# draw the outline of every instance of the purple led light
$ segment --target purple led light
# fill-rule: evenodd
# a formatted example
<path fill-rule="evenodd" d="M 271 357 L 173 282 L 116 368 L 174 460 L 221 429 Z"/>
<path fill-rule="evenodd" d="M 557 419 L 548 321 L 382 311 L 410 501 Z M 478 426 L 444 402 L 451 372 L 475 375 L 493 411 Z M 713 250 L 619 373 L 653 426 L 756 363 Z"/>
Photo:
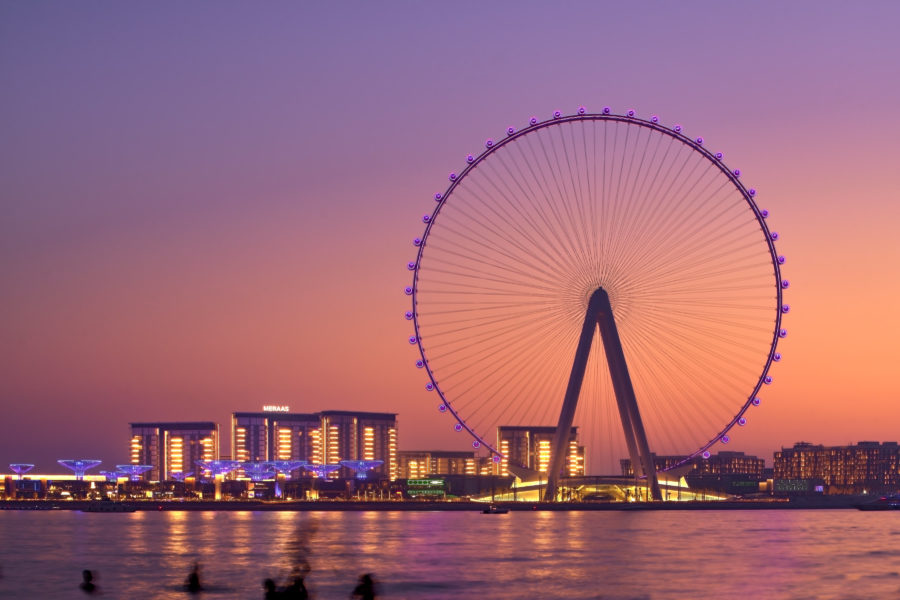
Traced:
<path fill-rule="evenodd" d="M 782 304 L 781 310 L 783 314 L 786 314 L 790 312 L 790 305 L 784 304 L 783 306 Z"/>
<path fill-rule="evenodd" d="M 739 178 L 741 174 L 741 172 L 739 169 L 735 169 L 733 172 L 734 177 Z"/>
<path fill-rule="evenodd" d="M 677 125 L 674 125 L 673 129 L 676 133 L 680 133 L 682 130 L 682 126 L 679 124 L 675 124 Z"/>
<path fill-rule="evenodd" d="M 777 258 L 778 263 L 781 265 L 785 264 L 786 258 L 785 260 L 785 256 L 781 255 Z"/>
<path fill-rule="evenodd" d="M 416 266 L 416 262 L 412 261 L 407 264 L 408 270 L 415 270 Z"/>
<path fill-rule="evenodd" d="M 498 455 L 493 455 L 492 457 L 492 461 L 496 463 L 502 462 L 501 461 L 501 457 Z"/>
<path fill-rule="evenodd" d="M 421 360 L 417 360 L 415 364 L 416 367 L 421 369 L 422 368 L 423 368 L 425 363 Z"/>
<path fill-rule="evenodd" d="M 515 132 L 515 128 L 510 126 L 506 129 L 507 135 L 513 135 Z"/>
<path fill-rule="evenodd" d="M 790 284 L 790 282 L 789 281 L 785 279 L 786 280 L 782 280 L 781 285 L 782 289 L 786 289 L 789 288 Z"/>
<path fill-rule="evenodd" d="M 435 201 L 437 201 L 439 202 L 443 197 L 441 193 L 436 193 L 434 196 Z"/>
<path fill-rule="evenodd" d="M 715 153 L 715 158 L 718 160 L 722 160 L 723 156 L 723 153 L 719 152 Z"/>
<path fill-rule="evenodd" d="M 410 344 L 416 344 L 417 342 L 417 338 L 414 336 L 410 336 L 408 340 Z"/>
<path fill-rule="evenodd" d="M 405 318 L 408 320 L 412 320 L 414 316 L 413 312 L 411 311 L 407 311 L 405 314 Z"/>
<path fill-rule="evenodd" d="M 702 455 L 703 458 L 705 459 L 709 459 L 710 457 L 710 452 L 708 451 L 704 451 Z"/>
<path fill-rule="evenodd" d="M 475 159 L 473 155 L 469 154 L 466 158 L 467 163 L 473 163 Z"/>
<path fill-rule="evenodd" d="M 724 434 L 721 438 L 721 442 L 725 444 L 727 444 L 730 440 L 729 436 L 725 435 Z"/>
<path fill-rule="evenodd" d="M 456 180 L 457 178 L 457 174 L 453 172 L 449 174 L 449 179 L 451 182 Z"/>
<path fill-rule="evenodd" d="M 472 442 L 472 444 L 473 448 L 477 448 L 476 449 L 480 447 L 480 442 L 479 442 L 476 440 Z"/>
<path fill-rule="evenodd" d="M 427 224 L 428 223 L 431 221 L 431 216 L 430 214 L 427 214 L 423 215 L 423 222 Z"/>
<path fill-rule="evenodd" d="M 756 195 L 756 191 L 753 187 L 748 190 L 748 194 L 752 197 L 753 197 Z"/>
<path fill-rule="evenodd" d="M 626 114 L 627 114 L 628 117 L 633 117 L 635 116 L 635 112 L 633 109 L 629 109 Z"/>
<path fill-rule="evenodd" d="M 610 114 L 611 110 L 612 109 L 608 106 L 605 106 L 603 109 L 603 114 Z"/>
<path fill-rule="evenodd" d="M 695 140 L 698 145 L 702 145 L 703 143 L 703 138 L 701 137 L 697 137 L 696 140 Z"/>
<path fill-rule="evenodd" d="M 580 106 L 577 111 L 579 115 L 581 115 L 585 114 L 586 110 L 587 109 L 583 106 Z"/>
<path fill-rule="evenodd" d="M 413 291 L 413 289 L 411 286 L 407 286 L 404 290 L 406 295 L 412 295 Z"/>
<path fill-rule="evenodd" d="M 772 377 L 767 375 L 764 379 L 764 383 L 768 385 L 772 383 L 773 380 Z"/>
<path fill-rule="evenodd" d="M 414 246 L 420 246 L 422 242 L 422 239 L 417 237 L 418 238 L 414 238 L 413 242 Z"/>
<path fill-rule="evenodd" d="M 529 124 L 532 125 L 536 125 L 538 122 L 538 120 L 536 116 L 532 116 L 529 120 Z"/>
<path fill-rule="evenodd" d="M 461 424 L 458 423 L 454 425 L 454 427 L 455 431 L 459 432 L 462 431 L 463 428 Z"/>
<path fill-rule="evenodd" d="M 746 425 L 747 421 L 745 417 L 740 417 L 737 422 L 739 426 L 743 426 Z"/>
<path fill-rule="evenodd" d="M 554 119 L 556 119 L 560 118 L 562 113 L 561 112 L 557 110 L 558 111 L 554 111 L 553 116 Z"/>
<path fill-rule="evenodd" d="M 779 332 L 779 337 L 784 338 L 787 336 L 787 330 L 785 329 L 781 329 Z"/>
<path fill-rule="evenodd" d="M 764 219 L 768 217 L 769 213 L 769 211 L 765 209 L 762 209 L 760 212 L 761 215 Z"/>
<path fill-rule="evenodd" d="M 773 354 L 773 360 L 776 362 L 780 361 L 782 357 L 783 356 L 779 353 L 777 352 Z"/>
<path fill-rule="evenodd" d="M 438 410 L 441 412 L 446 412 L 447 408 L 446 405 L 442 404 L 438 406 Z"/>
<path fill-rule="evenodd" d="M 653 124 L 658 123 L 659 119 L 660 118 L 656 115 L 652 115 L 650 120 Z"/>
<path fill-rule="evenodd" d="M 493 140 L 492 139 L 488 139 L 487 141 L 486 139 L 485 146 L 487 148 L 491 148 L 494 144 Z"/>
<path fill-rule="evenodd" d="M 770 233 L 770 237 L 773 241 L 777 241 L 779 237 L 779 235 L 778 233 L 773 231 L 773 232 Z"/>
<path fill-rule="evenodd" d="M 751 403 L 755 406 L 759 406 L 761 402 L 761 399 L 758 397 L 754 397 Z"/>
<path fill-rule="evenodd" d="M 433 391 L 434 389 L 434 384 L 430 382 L 425 385 L 425 389 L 428 391 Z"/>

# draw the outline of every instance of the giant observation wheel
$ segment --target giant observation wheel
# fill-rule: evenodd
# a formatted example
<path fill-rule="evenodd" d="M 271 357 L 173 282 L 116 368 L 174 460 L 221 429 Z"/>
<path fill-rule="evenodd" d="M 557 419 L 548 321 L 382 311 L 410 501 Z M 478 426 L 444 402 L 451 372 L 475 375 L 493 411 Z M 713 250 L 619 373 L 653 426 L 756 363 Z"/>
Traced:
<path fill-rule="evenodd" d="M 455 417 L 454 429 L 472 435 L 472 445 L 490 452 L 498 463 L 506 457 L 496 438 L 499 426 L 578 428 L 578 443 L 585 448 L 586 473 L 613 474 L 620 471 L 620 460 L 630 458 L 636 473 L 653 471 L 648 454 L 679 456 L 678 465 L 708 453 L 715 444 L 728 443 L 730 429 L 747 424 L 749 407 L 760 404 L 760 389 L 771 382 L 770 366 L 781 357 L 775 346 L 786 333 L 780 320 L 790 308 L 781 301 L 788 284 L 779 271 L 784 261 L 773 245 L 779 235 L 767 227 L 768 212 L 757 207 L 755 190 L 744 187 L 738 170 L 726 167 L 722 154 L 709 151 L 700 137 L 689 138 L 680 126 L 604 109 L 592 115 L 582 107 L 573 115 L 555 114 L 544 122 L 533 117 L 523 129 L 508 128 L 504 138 L 487 141 L 481 154 L 467 156 L 465 168 L 449 175 L 449 187 L 434 196 L 434 210 L 424 215 L 425 233 L 413 241 L 419 253 L 408 265 L 414 279 L 406 291 L 413 303 L 406 316 L 415 326 L 409 341 L 422 353 L 415 365 L 427 373 L 426 389 L 435 395 L 439 410 Z M 556 437 L 554 445 L 562 456 L 567 441 Z"/>

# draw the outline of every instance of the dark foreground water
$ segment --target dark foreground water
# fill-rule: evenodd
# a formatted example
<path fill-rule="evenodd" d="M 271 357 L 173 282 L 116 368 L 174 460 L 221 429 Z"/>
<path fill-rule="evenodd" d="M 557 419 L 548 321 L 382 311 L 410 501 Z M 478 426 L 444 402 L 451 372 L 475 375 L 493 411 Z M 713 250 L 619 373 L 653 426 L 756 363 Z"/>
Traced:
<path fill-rule="evenodd" d="M 201 562 L 204 591 L 200 598 L 263 598 L 262 580 L 267 577 L 283 581 L 294 566 L 307 560 L 310 570 L 306 580 L 313 598 L 348 598 L 360 573 L 374 572 L 383 598 L 572 598 L 647 599 L 750 598 L 755 599 L 900 598 L 900 512 L 866 513 L 853 510 L 759 510 L 755 511 L 517 512 L 502 515 L 446 512 L 141 512 L 126 514 L 97 514 L 68 511 L 0 511 L 0 598 L 87 598 L 78 588 L 82 569 L 94 569 L 105 598 L 189 598 L 181 587 L 194 560 Z"/>

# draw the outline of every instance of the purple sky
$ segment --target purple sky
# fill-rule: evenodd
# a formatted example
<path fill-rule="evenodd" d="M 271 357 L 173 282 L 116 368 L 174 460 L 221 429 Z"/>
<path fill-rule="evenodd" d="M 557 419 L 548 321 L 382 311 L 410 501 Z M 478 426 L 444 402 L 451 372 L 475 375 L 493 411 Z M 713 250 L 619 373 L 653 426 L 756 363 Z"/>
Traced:
<path fill-rule="evenodd" d="M 221 3 L 5 2 L 0 5 L 0 462 L 34 462 L 49 470 L 57 458 L 102 458 L 106 466 L 127 460 L 129 420 L 216 420 L 227 437 L 229 413 L 277 402 L 298 411 L 357 409 L 399 412 L 401 449 L 468 448 L 426 391 L 407 338 L 407 264 L 431 197 L 484 141 L 536 114 L 609 106 L 680 123 L 739 168 L 770 211 L 792 283 L 785 359 L 773 373 L 776 383 L 731 446 L 771 458 L 771 451 L 799 440 L 839 444 L 865 439 L 896 440 L 900 415 L 895 340 L 900 337 L 897 157 L 900 153 L 899 6 L 894 2 L 620 3 Z"/>

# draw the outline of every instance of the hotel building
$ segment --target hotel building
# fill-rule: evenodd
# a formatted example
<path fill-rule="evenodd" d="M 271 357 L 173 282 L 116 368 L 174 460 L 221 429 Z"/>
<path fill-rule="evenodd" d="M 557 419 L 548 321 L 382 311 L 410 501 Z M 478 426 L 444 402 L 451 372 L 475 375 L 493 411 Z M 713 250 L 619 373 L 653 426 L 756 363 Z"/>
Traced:
<path fill-rule="evenodd" d="M 482 457 L 476 456 L 475 452 L 461 451 L 447 451 L 434 450 L 430 451 L 398 451 L 399 475 L 400 479 L 416 479 L 433 476 L 456 475 L 491 475 L 491 464 L 490 457 Z"/>
<path fill-rule="evenodd" d="M 195 462 L 203 460 L 219 460 L 219 437 L 218 424 L 211 422 L 157 422 L 153 423 L 130 423 L 131 431 L 130 452 L 131 464 L 153 465 L 153 468 L 142 475 L 143 480 L 160 481 L 172 479 L 171 473 L 196 473 L 198 468 Z"/>
<path fill-rule="evenodd" d="M 838 446 L 826 446 L 800 442 L 789 448 L 784 448 L 774 453 L 774 478 L 777 489 L 779 481 L 822 480 L 827 493 L 847 494 L 892 492 L 900 489 L 900 445 L 896 442 L 860 442 L 856 445 Z"/>
<path fill-rule="evenodd" d="M 524 467 L 531 470 L 546 474 L 549 467 L 552 443 L 556 428 L 552 426 L 500 426 L 497 433 L 498 439 L 498 448 L 502 456 L 501 460 L 497 465 L 497 474 L 504 476 L 510 475 L 509 468 L 510 464 Z M 583 476 L 585 471 L 584 456 L 584 447 L 577 444 L 577 427 L 572 427 L 568 442 L 568 448 L 561 474 L 565 477 Z"/>
<path fill-rule="evenodd" d="M 236 412 L 232 414 L 232 453 L 234 460 L 253 462 L 281 460 L 305 460 L 312 463 L 321 463 L 320 420 L 317 414 L 292 413 L 276 410 L 265 410 L 261 412 Z M 296 477 L 298 472 L 291 473 Z"/>
<path fill-rule="evenodd" d="M 705 459 L 694 459 L 692 469 L 684 476 L 729 475 L 738 475 L 762 480 L 765 467 L 765 460 L 742 452 L 732 451 L 722 451 Z M 656 471 L 663 471 L 673 467 L 685 458 L 680 455 L 669 455 L 659 456 L 652 454 Z M 620 463 L 622 475 L 626 477 L 633 477 L 634 473 L 630 459 L 620 459 Z"/>

